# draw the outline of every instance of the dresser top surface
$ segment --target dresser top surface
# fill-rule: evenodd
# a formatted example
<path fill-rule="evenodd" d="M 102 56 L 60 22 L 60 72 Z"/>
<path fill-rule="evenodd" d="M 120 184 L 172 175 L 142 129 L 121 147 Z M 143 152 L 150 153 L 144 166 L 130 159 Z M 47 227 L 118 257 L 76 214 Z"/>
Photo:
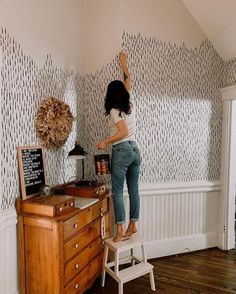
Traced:
<path fill-rule="evenodd" d="M 49 219 L 53 221 L 64 221 L 82 212 L 87 209 L 91 208 L 97 205 L 104 205 L 100 203 L 106 200 L 104 199 L 107 199 L 109 194 L 105 194 L 105 195 L 100 196 L 98 202 L 95 203 L 88 207 L 84 209 L 82 209 L 74 207 L 69 211 L 60 214 L 53 217 L 47 216 L 41 216 L 29 213 L 26 213 L 22 211 L 22 206 L 25 202 L 34 204 L 39 205 L 45 205 L 45 203 L 49 203 L 47 204 L 49 205 L 53 203 L 55 205 L 67 200 L 76 198 L 79 196 L 74 196 L 62 195 L 64 196 L 58 195 L 48 196 L 44 197 L 44 201 L 40 202 L 40 200 L 35 199 L 23 200 L 19 198 L 16 199 L 16 206 L 18 215 L 31 216 L 29 217 L 40 218 L 45 218 Z"/>

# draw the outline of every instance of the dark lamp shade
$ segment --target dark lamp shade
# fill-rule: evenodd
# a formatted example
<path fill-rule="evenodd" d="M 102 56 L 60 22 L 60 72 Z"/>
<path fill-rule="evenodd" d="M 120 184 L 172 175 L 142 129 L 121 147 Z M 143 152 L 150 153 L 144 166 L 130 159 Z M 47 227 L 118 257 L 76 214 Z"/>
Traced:
<path fill-rule="evenodd" d="M 87 153 L 88 154 L 79 144 L 75 143 L 75 145 L 74 149 L 71 150 L 68 155 L 70 159 L 71 158 L 78 159 L 82 159 L 86 158 Z"/>

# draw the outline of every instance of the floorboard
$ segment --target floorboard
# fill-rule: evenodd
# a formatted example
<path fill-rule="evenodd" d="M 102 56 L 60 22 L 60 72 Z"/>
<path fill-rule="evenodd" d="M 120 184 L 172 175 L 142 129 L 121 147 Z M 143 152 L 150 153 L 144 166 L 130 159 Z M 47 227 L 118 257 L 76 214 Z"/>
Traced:
<path fill-rule="evenodd" d="M 170 294 L 221 294 L 236 293 L 236 250 L 231 250 L 227 252 L 214 248 L 201 251 L 179 255 L 155 259 L 149 261 L 154 267 L 154 274 L 156 286 L 156 292 L 153 292 L 150 288 L 150 283 L 148 275 L 139 278 L 129 282 L 124 285 L 124 294 L 147 294 L 151 293 Z M 117 283 L 107 274 L 106 279 L 105 288 L 100 288 L 100 280 L 96 281 L 93 286 L 86 294 L 114 294 L 118 293 Z"/>

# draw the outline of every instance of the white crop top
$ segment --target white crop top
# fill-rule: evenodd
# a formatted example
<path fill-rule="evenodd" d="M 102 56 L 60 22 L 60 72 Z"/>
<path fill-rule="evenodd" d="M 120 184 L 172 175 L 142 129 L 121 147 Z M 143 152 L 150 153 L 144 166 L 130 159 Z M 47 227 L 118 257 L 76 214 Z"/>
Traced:
<path fill-rule="evenodd" d="M 124 112 L 121 112 L 121 117 L 120 114 L 120 110 L 113 108 L 111 109 L 109 118 L 108 125 L 110 133 L 110 136 L 116 135 L 117 131 L 116 123 L 120 121 L 121 120 L 125 120 L 127 127 L 128 131 L 128 135 L 122 139 L 118 141 L 112 143 L 112 145 L 127 141 L 135 141 L 136 126 L 135 111 L 134 107 L 132 106 L 131 110 L 131 114 L 126 115 Z"/>

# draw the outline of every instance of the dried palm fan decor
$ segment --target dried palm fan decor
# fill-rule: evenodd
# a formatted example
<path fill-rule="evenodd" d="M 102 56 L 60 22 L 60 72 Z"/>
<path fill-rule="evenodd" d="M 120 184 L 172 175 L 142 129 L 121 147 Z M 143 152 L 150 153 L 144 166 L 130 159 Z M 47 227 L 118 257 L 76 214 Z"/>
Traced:
<path fill-rule="evenodd" d="M 49 97 L 42 101 L 36 116 L 35 123 L 37 133 L 41 141 L 43 146 L 47 148 L 57 148 L 65 144 L 71 131 L 72 131 L 73 117 L 69 105 L 60 100 L 53 97 Z"/>

